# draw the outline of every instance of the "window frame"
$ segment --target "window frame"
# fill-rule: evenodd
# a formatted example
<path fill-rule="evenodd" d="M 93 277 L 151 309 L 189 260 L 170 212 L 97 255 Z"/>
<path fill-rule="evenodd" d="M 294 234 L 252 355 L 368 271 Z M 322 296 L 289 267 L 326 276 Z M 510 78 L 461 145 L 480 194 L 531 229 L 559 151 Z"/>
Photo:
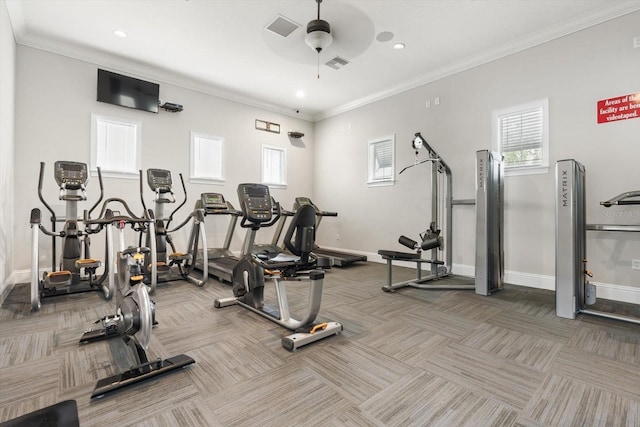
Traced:
<path fill-rule="evenodd" d="M 226 181 L 225 174 L 225 156 L 224 139 L 225 138 L 192 130 L 190 133 L 190 162 L 189 183 L 204 184 L 224 185 Z M 195 157 L 196 151 L 195 147 L 197 138 L 208 139 L 208 140 L 217 141 L 220 143 L 219 158 L 219 163 L 220 173 L 219 177 L 196 176 L 195 171 L 196 161 Z"/>
<path fill-rule="evenodd" d="M 528 166 L 528 165 L 519 166 L 515 165 L 509 165 L 505 160 L 505 176 L 514 175 L 545 174 L 549 172 L 549 119 L 548 98 L 538 100 L 529 102 L 523 104 L 492 111 L 492 133 L 493 149 L 503 155 L 500 128 L 500 122 L 504 117 L 518 115 L 533 110 L 540 109 L 542 113 L 542 138 L 541 145 L 542 155 L 541 164 Z"/>
<path fill-rule="evenodd" d="M 367 186 L 371 187 L 395 185 L 395 133 L 387 136 L 370 139 L 367 144 Z M 376 161 L 375 152 L 375 145 L 383 143 L 388 143 L 391 145 L 391 167 L 390 176 L 381 178 L 375 178 L 375 159 Z"/>
<path fill-rule="evenodd" d="M 90 170 L 91 176 L 97 176 L 98 154 L 98 128 L 101 121 L 135 127 L 135 158 L 134 162 L 135 166 L 135 170 L 109 170 L 101 167 L 101 175 L 104 177 L 130 179 L 139 179 L 139 172 L 141 168 L 142 138 L 142 122 L 140 121 L 94 113 L 91 113 L 91 149 Z"/>
<path fill-rule="evenodd" d="M 287 159 L 287 151 L 286 147 L 279 146 L 267 144 L 262 144 L 261 155 L 261 183 L 271 188 L 278 188 L 282 189 L 287 188 L 287 170 L 288 166 Z M 281 174 L 282 182 L 270 182 L 265 179 L 265 172 L 266 150 L 274 150 L 282 153 L 281 161 L 282 159 L 282 165 L 280 170 Z"/>

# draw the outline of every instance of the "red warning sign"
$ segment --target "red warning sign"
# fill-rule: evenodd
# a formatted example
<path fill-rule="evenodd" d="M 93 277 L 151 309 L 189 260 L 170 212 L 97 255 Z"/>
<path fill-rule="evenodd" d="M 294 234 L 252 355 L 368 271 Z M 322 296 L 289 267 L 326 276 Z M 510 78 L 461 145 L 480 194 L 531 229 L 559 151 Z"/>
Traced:
<path fill-rule="evenodd" d="M 598 124 L 624 120 L 640 117 L 640 92 L 637 93 L 601 100 L 597 102 L 597 120 Z"/>

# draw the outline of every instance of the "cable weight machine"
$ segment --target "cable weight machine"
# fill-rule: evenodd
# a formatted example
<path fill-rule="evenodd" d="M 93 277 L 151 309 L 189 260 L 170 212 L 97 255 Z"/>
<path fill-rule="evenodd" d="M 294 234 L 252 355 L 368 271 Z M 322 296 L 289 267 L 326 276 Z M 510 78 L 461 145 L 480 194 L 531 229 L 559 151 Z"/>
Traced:
<path fill-rule="evenodd" d="M 504 267 L 503 234 L 504 204 L 503 200 L 504 168 L 502 155 L 486 150 L 481 150 L 476 153 L 476 199 L 454 200 L 452 196 L 452 178 L 451 169 L 441 157 L 418 132 L 411 143 L 416 155 L 415 163 L 400 170 L 399 174 L 418 165 L 429 163 L 431 167 L 431 211 L 432 219 L 427 230 L 420 234 L 421 243 L 402 235 L 397 242 L 416 252 L 401 252 L 390 250 L 377 251 L 387 262 L 387 285 L 382 287 L 383 291 L 390 292 L 406 287 L 412 287 L 422 289 L 437 289 L 456 290 L 475 289 L 476 293 L 487 296 L 503 287 Z M 429 283 L 452 275 L 452 209 L 453 205 L 476 205 L 476 263 L 475 284 L 454 280 L 437 283 Z M 393 284 L 392 269 L 393 260 L 416 263 L 416 278 Z M 422 263 L 430 263 L 430 275 L 422 277 Z M 419 160 L 419 153 L 423 148 L 428 154 L 426 158 Z M 422 257 L 422 251 L 431 251 L 430 260 Z"/>

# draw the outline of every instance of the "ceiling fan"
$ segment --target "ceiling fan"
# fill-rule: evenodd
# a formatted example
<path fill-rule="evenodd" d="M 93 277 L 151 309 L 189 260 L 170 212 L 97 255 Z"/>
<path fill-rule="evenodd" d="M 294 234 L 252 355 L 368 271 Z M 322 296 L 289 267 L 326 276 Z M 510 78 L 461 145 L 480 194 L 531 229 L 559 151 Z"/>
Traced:
<path fill-rule="evenodd" d="M 316 17 L 308 22 L 305 32 L 295 31 L 304 27 L 295 21 L 300 19 L 300 14 L 304 12 L 296 9 L 297 20 L 289 18 L 286 13 L 280 13 L 267 25 L 264 40 L 273 53 L 290 61 L 307 65 L 311 58 L 309 47 L 316 54 L 319 72 L 321 61 L 329 68 L 333 70 L 341 69 L 368 49 L 375 38 L 375 27 L 370 17 L 361 9 L 345 1 L 325 2 L 329 4 L 329 15 L 325 11 L 324 16 L 330 16 L 331 24 L 326 20 L 321 18 L 321 4 L 324 0 L 313 0 L 316 4 Z M 292 43 L 283 40 L 296 40 Z M 357 31 L 348 29 L 357 27 Z"/>
<path fill-rule="evenodd" d="M 307 25 L 307 32 L 305 39 L 306 44 L 319 53 L 333 42 L 330 25 L 327 21 L 320 19 L 320 5 L 323 0 L 316 0 L 317 6 L 317 19 L 310 21 Z"/>
<path fill-rule="evenodd" d="M 310 21 L 307 25 L 305 40 L 306 44 L 317 52 L 318 56 L 318 78 L 320 77 L 319 73 L 320 53 L 333 42 L 333 38 L 331 34 L 331 28 L 328 22 L 320 18 L 320 5 L 323 0 L 315 0 L 317 4 L 317 19 Z"/>

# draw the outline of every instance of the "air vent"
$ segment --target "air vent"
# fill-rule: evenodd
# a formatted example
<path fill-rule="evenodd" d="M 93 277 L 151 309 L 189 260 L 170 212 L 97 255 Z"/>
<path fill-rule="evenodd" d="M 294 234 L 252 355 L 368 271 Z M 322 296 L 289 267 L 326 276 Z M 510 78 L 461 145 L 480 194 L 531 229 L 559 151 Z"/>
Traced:
<path fill-rule="evenodd" d="M 267 25 L 266 29 L 283 37 L 287 37 L 301 25 L 281 15 L 279 15 L 268 25 Z"/>
<path fill-rule="evenodd" d="M 337 70 L 343 67 L 349 63 L 350 62 L 340 57 L 336 56 L 330 60 L 325 63 L 325 65 L 335 70 Z"/>

